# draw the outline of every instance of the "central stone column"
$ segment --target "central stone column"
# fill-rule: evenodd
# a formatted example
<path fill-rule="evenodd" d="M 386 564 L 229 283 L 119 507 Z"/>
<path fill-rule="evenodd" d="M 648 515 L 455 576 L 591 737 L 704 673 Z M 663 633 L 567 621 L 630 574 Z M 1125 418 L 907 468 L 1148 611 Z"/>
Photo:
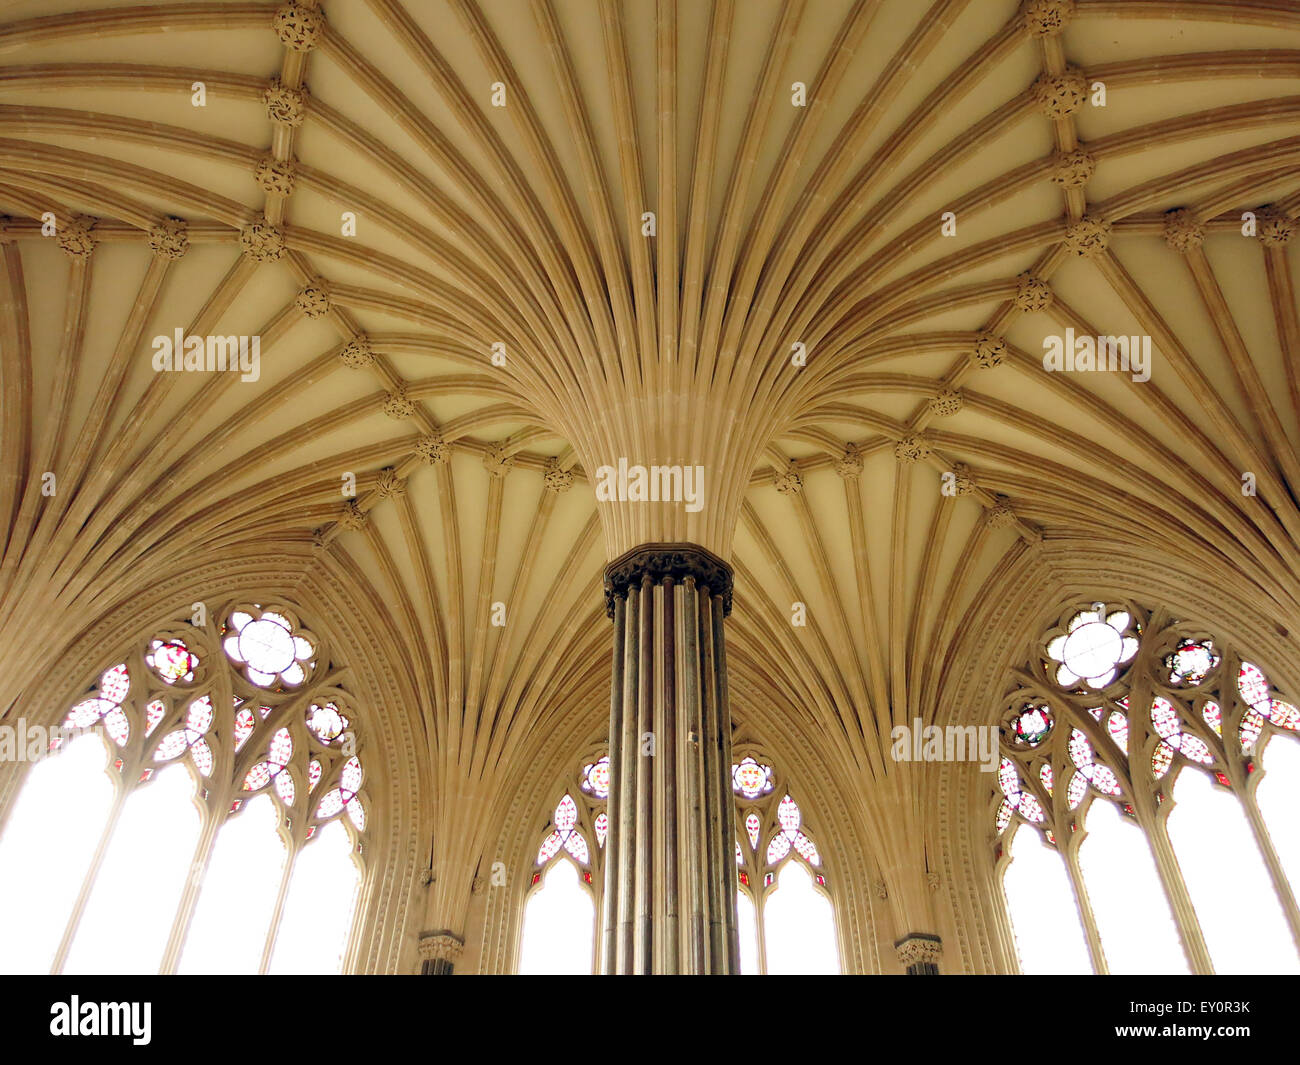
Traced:
<path fill-rule="evenodd" d="M 648 543 L 634 548 L 610 563 L 605 572 L 605 602 L 615 625 L 610 723 L 610 833 L 606 858 L 601 940 L 602 974 L 732 974 L 738 972 L 734 806 L 730 788 L 731 736 L 723 622 L 731 607 L 732 571 L 725 562 L 700 546 L 688 543 Z"/>

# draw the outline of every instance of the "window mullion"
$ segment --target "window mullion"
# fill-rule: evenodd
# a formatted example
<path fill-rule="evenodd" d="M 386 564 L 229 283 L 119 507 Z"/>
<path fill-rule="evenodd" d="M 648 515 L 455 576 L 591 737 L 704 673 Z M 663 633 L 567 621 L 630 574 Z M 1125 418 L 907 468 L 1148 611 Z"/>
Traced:
<path fill-rule="evenodd" d="M 1154 637 L 1166 621 L 1167 614 L 1157 610 L 1152 616 L 1141 651 L 1133 663 L 1129 703 L 1129 743 L 1134 814 L 1147 839 L 1192 971 L 1199 975 L 1213 975 L 1213 964 L 1193 903 L 1167 831 L 1167 818 L 1172 806 L 1159 807 L 1154 800 L 1148 761 L 1140 761 L 1139 752 L 1145 752 L 1154 694 L 1151 673 L 1153 669 Z M 1172 778 L 1169 791 L 1172 796 Z"/>
<path fill-rule="evenodd" d="M 195 848 L 191 869 L 180 898 L 159 971 L 162 976 L 174 973 L 201 893 L 204 876 L 209 866 L 218 830 L 224 822 L 224 818 L 219 821 L 213 814 L 211 806 L 205 809 L 205 821 Z"/>
<path fill-rule="evenodd" d="M 285 862 L 285 866 L 275 902 L 272 919 L 269 926 L 261 960 L 259 964 L 258 973 L 263 975 L 267 973 L 273 952 L 275 942 L 282 919 L 285 902 L 297 858 L 301 850 L 301 842 L 290 850 Z"/>
<path fill-rule="evenodd" d="M 120 776 L 115 782 L 115 791 L 112 808 L 106 821 L 101 838 L 84 877 L 82 885 L 69 917 L 66 927 L 49 972 L 54 975 L 61 973 L 79 926 L 83 914 L 118 825 L 127 800 L 132 790 L 125 785 L 125 781 Z"/>
<path fill-rule="evenodd" d="M 1144 825 L 1160 877 L 1181 935 L 1189 963 L 1197 975 L 1210 975 L 1214 973 L 1213 964 L 1188 890 L 1167 832 L 1165 816 L 1158 815 L 1153 823 Z"/>
<path fill-rule="evenodd" d="M 1068 847 L 1063 849 L 1058 845 L 1058 850 L 1064 862 L 1074 891 L 1076 904 L 1081 920 L 1094 971 L 1098 975 L 1109 975 L 1109 969 L 1094 912 L 1078 860 L 1078 849 L 1080 844 L 1077 836 L 1073 836 Z M 1094 802 L 1104 800 L 1097 798 Z"/>
<path fill-rule="evenodd" d="M 1286 917 L 1298 951 L 1300 951 L 1300 912 L 1295 895 L 1273 845 L 1266 824 L 1256 803 L 1253 790 L 1241 789 L 1237 794 L 1244 807 L 1256 841 Z"/>

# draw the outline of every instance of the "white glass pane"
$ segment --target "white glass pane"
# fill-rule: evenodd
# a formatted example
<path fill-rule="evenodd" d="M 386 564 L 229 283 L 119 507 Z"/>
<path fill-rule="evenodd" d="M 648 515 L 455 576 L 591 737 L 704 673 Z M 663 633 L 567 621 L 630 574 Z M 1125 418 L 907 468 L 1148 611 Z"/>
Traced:
<path fill-rule="evenodd" d="M 590 975 L 593 969 L 594 902 L 580 884 L 578 870 L 569 860 L 555 861 L 543 878 L 540 888 L 530 896 L 525 911 L 518 972 L 522 975 Z"/>
<path fill-rule="evenodd" d="M 113 785 L 105 773 L 109 752 L 98 735 L 84 735 L 67 744 L 63 750 L 31 767 L 0 836 L 0 914 L 22 914 L 22 920 L 6 921 L 6 934 L 0 938 L 0 974 L 48 973 L 112 805 Z"/>
<path fill-rule="evenodd" d="M 352 844 L 342 824 L 333 820 L 318 831 L 315 838 L 307 843 L 296 859 L 269 971 L 278 974 L 341 973 L 361 878 L 352 857 Z"/>
<path fill-rule="evenodd" d="M 1004 874 L 1004 890 L 1022 972 L 1029 975 L 1058 974 L 1087 974 L 1093 971 L 1071 883 L 1062 857 L 1033 830 L 1022 826 L 1016 830 L 1010 846 L 1010 862 Z"/>
<path fill-rule="evenodd" d="M 753 902 L 745 892 L 737 891 L 740 974 L 756 975 L 761 973 L 758 956 L 758 933 L 755 908 Z"/>
<path fill-rule="evenodd" d="M 270 797 L 263 794 L 253 799 L 220 829 L 214 851 L 205 873 L 200 897 L 190 926 L 178 971 L 184 973 L 221 974 L 255 974 L 259 969 L 282 876 L 286 851 L 277 829 L 279 815 Z"/>
<path fill-rule="evenodd" d="M 829 900 L 815 889 L 812 878 L 801 862 L 789 861 L 778 874 L 776 888 L 765 902 L 765 931 L 768 975 L 819 974 L 839 974 L 840 968 L 833 913 Z"/>
<path fill-rule="evenodd" d="M 72 945 L 64 973 L 150 974 L 158 971 L 183 889 L 191 870 L 201 820 L 194 804 L 194 782 L 183 765 L 176 764 L 157 772 L 152 781 L 134 791 L 127 800 Z"/>
<path fill-rule="evenodd" d="M 1186 956 L 1143 829 L 1123 815 L 1112 802 L 1093 801 L 1086 819 L 1087 836 L 1080 848 L 1079 863 L 1111 974 L 1189 973 Z"/>
<path fill-rule="evenodd" d="M 1256 842 L 1237 797 L 1214 786 L 1206 773 L 1184 768 L 1174 787 L 1175 808 L 1169 816 L 1168 830 L 1216 972 L 1223 974 L 1300 972 L 1300 959 Z"/>
<path fill-rule="evenodd" d="M 1276 733 L 1269 740 L 1264 752 L 1262 766 L 1265 774 L 1255 793 L 1256 803 L 1266 823 L 1271 841 L 1294 894 L 1300 894 L 1300 739 Z"/>

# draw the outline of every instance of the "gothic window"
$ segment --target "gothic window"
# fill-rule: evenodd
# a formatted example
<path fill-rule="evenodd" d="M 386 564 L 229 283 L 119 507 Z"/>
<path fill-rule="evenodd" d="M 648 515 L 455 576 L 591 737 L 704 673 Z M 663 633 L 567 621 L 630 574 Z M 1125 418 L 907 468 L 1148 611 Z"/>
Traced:
<path fill-rule="evenodd" d="M 771 765 L 749 754 L 732 766 L 733 790 L 737 800 L 738 925 L 740 936 L 740 969 L 743 974 L 839 973 L 840 969 L 836 932 L 826 869 L 796 801 L 780 784 Z"/>
<path fill-rule="evenodd" d="M 59 726 L 42 733 L 40 748 L 0 831 L 0 910 L 33 914 L 0 954 L 0 969 L 7 972 L 124 973 L 316 973 L 341 971 L 361 881 L 368 798 L 349 695 L 336 684 L 322 643 L 285 607 L 244 603 L 220 613 L 215 625 L 178 624 L 135 647 L 68 710 Z"/>
<path fill-rule="evenodd" d="M 565 792 L 555 807 L 538 846 L 525 908 L 518 973 L 528 975 L 581 975 L 595 972 L 598 904 L 603 884 L 603 852 L 608 833 L 609 760 L 605 755 L 584 764 L 577 775 L 577 789 Z"/>
<path fill-rule="evenodd" d="M 1273 687 L 1263 670 L 1212 634 L 1132 604 L 1075 604 L 1042 639 L 1039 653 L 1016 674 L 1016 684 L 1002 708 L 1000 765 L 990 807 L 995 853 L 1022 972 L 1300 972 L 1300 930 L 1293 917 L 1298 854 L 1295 814 L 1300 787 L 1300 710 Z"/>
<path fill-rule="evenodd" d="M 824 863 L 795 799 L 782 788 L 771 766 L 749 755 L 732 766 L 733 789 L 737 800 L 736 822 L 741 835 L 735 845 L 739 884 L 737 899 L 742 973 L 839 973 L 839 957 L 833 913 Z M 522 974 L 583 974 L 595 971 L 599 903 L 603 885 L 603 855 L 609 829 L 607 806 L 611 769 L 606 755 L 585 763 L 577 774 L 577 788 L 564 792 L 539 837 L 525 909 L 518 972 Z"/>

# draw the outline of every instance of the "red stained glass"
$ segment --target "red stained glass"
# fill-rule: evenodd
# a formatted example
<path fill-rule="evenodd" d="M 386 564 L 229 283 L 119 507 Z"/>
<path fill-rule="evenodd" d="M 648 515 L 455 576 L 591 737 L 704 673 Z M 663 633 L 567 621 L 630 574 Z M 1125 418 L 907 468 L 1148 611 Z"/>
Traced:
<path fill-rule="evenodd" d="M 799 829 L 801 822 L 801 816 L 798 806 L 790 796 L 786 795 L 781 801 L 778 807 L 777 816 L 778 823 L 784 832 L 791 833 Z"/>
<path fill-rule="evenodd" d="M 574 800 L 566 794 L 555 809 L 554 822 L 556 829 L 563 833 L 567 833 L 573 829 L 577 821 L 577 809 Z"/>
<path fill-rule="evenodd" d="M 209 697 L 205 696 L 191 703 L 187 715 L 186 727 L 196 733 L 203 734 L 207 732 L 211 725 L 213 718 L 213 709 Z"/>
<path fill-rule="evenodd" d="M 150 652 L 146 657 L 146 661 L 165 682 L 173 684 L 181 681 L 190 682 L 200 661 L 182 641 L 176 640 L 165 642 L 154 640 Z"/>
<path fill-rule="evenodd" d="M 197 738 L 190 747 L 192 759 L 202 775 L 206 776 L 211 774 L 214 762 L 213 756 L 210 748 L 205 739 Z"/>
<path fill-rule="evenodd" d="M 312 730 L 323 743 L 331 743 L 344 733 L 350 723 L 332 702 L 323 704 L 314 704 L 308 709 L 306 717 L 308 727 Z"/>
<path fill-rule="evenodd" d="M 1239 728 L 1239 741 L 1244 751 L 1252 750 L 1261 733 L 1266 719 L 1253 709 L 1247 709 L 1244 713 Z"/>
<path fill-rule="evenodd" d="M 1151 719 L 1158 734 L 1163 738 L 1168 740 L 1176 736 L 1181 730 L 1177 711 L 1167 699 L 1158 696 L 1153 699 L 1151 711 Z"/>
<path fill-rule="evenodd" d="M 63 728 L 88 728 L 94 724 L 107 713 L 115 708 L 115 704 L 107 700 L 98 698 L 91 698 L 75 705 L 66 716 L 63 723 Z"/>
<path fill-rule="evenodd" d="M 1253 664 L 1242 661 L 1238 677 L 1238 689 L 1243 700 L 1249 706 L 1255 708 L 1268 703 L 1270 698 L 1269 683 L 1263 671 Z"/>
<path fill-rule="evenodd" d="M 799 832 L 793 840 L 793 846 L 800 855 L 814 867 L 820 865 L 820 857 L 813 842 L 803 833 Z"/>
<path fill-rule="evenodd" d="M 589 860 L 589 851 L 585 840 L 581 834 L 575 831 L 570 831 L 564 841 L 564 848 L 570 854 L 581 864 L 586 864 Z"/>
<path fill-rule="evenodd" d="M 1022 746 L 1035 747 L 1042 743 L 1050 733 L 1052 726 L 1052 717 L 1046 706 L 1030 704 L 1024 707 L 1013 721 L 1013 731 L 1015 739 Z"/>
<path fill-rule="evenodd" d="M 785 858 L 791 850 L 791 840 L 783 833 L 778 833 L 769 843 L 766 853 L 767 864 L 772 865 L 776 864 Z"/>
<path fill-rule="evenodd" d="M 288 764 L 292 757 L 293 749 L 293 743 L 291 735 L 287 728 L 280 728 L 274 735 L 270 743 L 267 759 L 278 767 L 282 767 Z M 356 791 L 355 787 L 347 790 Z"/>
<path fill-rule="evenodd" d="M 564 839 L 558 831 L 552 831 L 544 841 L 538 853 L 537 864 L 544 864 L 557 854 L 561 848 Z"/>
<path fill-rule="evenodd" d="M 341 775 L 341 787 L 343 791 L 353 794 L 360 790 L 362 779 L 362 770 L 359 758 L 353 756 L 346 762 Z"/>
<path fill-rule="evenodd" d="M 1152 756 L 1152 773 L 1158 779 L 1163 778 L 1169 770 L 1173 760 L 1174 752 L 1166 743 L 1161 742 L 1156 748 Z"/>
<path fill-rule="evenodd" d="M 113 742 L 120 747 L 125 746 L 129 737 L 130 729 L 129 721 L 124 711 L 120 707 L 116 707 L 105 715 L 103 720 L 105 728 Z"/>
<path fill-rule="evenodd" d="M 266 786 L 271 781 L 273 774 L 271 765 L 265 761 L 261 761 L 252 766 L 246 775 L 243 784 L 243 791 L 256 791 Z"/>
<path fill-rule="evenodd" d="M 325 794 L 318 806 L 316 815 L 318 819 L 325 820 L 337 815 L 343 808 L 345 804 L 344 798 L 336 787 Z"/>
<path fill-rule="evenodd" d="M 1045 815 L 1041 805 L 1035 797 L 1027 793 L 1022 793 L 1018 807 L 1018 812 L 1029 821 L 1039 824 L 1045 820 Z"/>
<path fill-rule="evenodd" d="M 757 762 L 754 758 L 747 756 L 740 763 L 733 765 L 732 773 L 733 779 L 733 789 L 748 799 L 756 798 L 771 791 L 773 786 L 771 781 L 772 767 Z"/>
<path fill-rule="evenodd" d="M 1271 710 L 1270 719 L 1275 726 L 1294 731 L 1300 730 L 1300 709 L 1290 703 L 1275 698 L 1271 703 Z"/>
<path fill-rule="evenodd" d="M 256 720 L 251 710 L 244 706 L 235 714 L 233 732 L 235 747 L 237 751 L 243 746 L 255 728 Z"/>
<path fill-rule="evenodd" d="M 130 676 L 125 664 L 119 664 L 106 671 L 100 678 L 100 696 L 114 703 L 119 703 L 126 697 L 130 684 Z"/>
<path fill-rule="evenodd" d="M 583 790 L 602 799 L 608 798 L 609 792 L 610 778 L 609 761 L 608 756 L 602 756 L 599 760 L 584 766 L 581 785 Z"/>
<path fill-rule="evenodd" d="M 1086 795 L 1087 791 L 1088 778 L 1081 772 L 1074 772 L 1067 787 L 1067 799 L 1070 809 L 1077 809 Z"/>
<path fill-rule="evenodd" d="M 1202 708 L 1202 717 L 1211 728 L 1216 735 L 1222 736 L 1222 726 L 1221 711 L 1219 705 L 1213 701 L 1206 701 Z"/>
<path fill-rule="evenodd" d="M 185 730 L 178 730 L 164 736 L 157 748 L 154 755 L 154 761 L 165 761 L 176 757 L 185 751 L 189 744 Z"/>
<path fill-rule="evenodd" d="M 1196 686 L 1202 684 L 1218 665 L 1221 657 L 1215 652 L 1212 641 L 1202 641 L 1187 639 L 1180 642 L 1172 653 L 1164 658 L 1169 683 L 1176 685 Z"/>
<path fill-rule="evenodd" d="M 607 814 L 603 811 L 595 817 L 594 827 L 598 845 L 603 848 L 607 837 L 609 822 Z"/>
<path fill-rule="evenodd" d="M 295 800 L 295 788 L 291 771 L 285 770 L 275 775 L 275 789 L 283 803 L 287 806 L 292 806 Z"/>
<path fill-rule="evenodd" d="M 1107 719 L 1107 728 L 1109 733 L 1121 750 L 1127 753 L 1128 747 L 1128 723 L 1124 714 L 1117 712 L 1112 712 Z"/>

